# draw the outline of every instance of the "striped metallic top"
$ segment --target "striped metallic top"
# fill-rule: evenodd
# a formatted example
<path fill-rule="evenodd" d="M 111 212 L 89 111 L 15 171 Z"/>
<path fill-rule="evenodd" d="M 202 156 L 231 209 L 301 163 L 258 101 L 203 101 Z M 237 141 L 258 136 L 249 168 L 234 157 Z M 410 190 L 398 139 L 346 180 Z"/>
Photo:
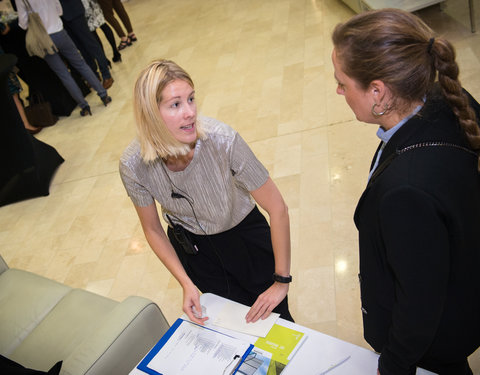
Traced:
<path fill-rule="evenodd" d="M 242 221 L 253 208 L 255 204 L 249 192 L 261 187 L 267 180 L 269 176 L 268 172 L 238 133 L 226 124 L 211 118 L 202 117 L 198 119 L 205 130 L 206 138 L 197 141 L 193 158 L 189 165 L 182 171 L 174 172 L 169 170 L 160 158 L 151 163 L 145 163 L 141 157 L 139 141 L 135 139 L 125 150 L 120 160 L 120 175 L 128 194 L 135 205 L 141 207 L 147 206 L 156 201 L 160 204 L 163 216 L 167 223 L 166 213 L 176 223 L 183 225 L 187 230 L 197 234 L 216 234 L 232 228 Z"/>

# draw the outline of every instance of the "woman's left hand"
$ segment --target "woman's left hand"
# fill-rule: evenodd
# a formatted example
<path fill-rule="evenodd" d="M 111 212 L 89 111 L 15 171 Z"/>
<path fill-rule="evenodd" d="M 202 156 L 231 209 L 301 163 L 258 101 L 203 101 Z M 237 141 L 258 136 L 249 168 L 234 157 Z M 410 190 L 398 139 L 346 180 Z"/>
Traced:
<path fill-rule="evenodd" d="M 289 284 L 276 282 L 266 290 L 266 291 L 259 295 L 257 299 L 247 314 L 245 318 L 247 323 L 256 322 L 259 318 L 264 319 L 268 317 L 272 311 L 286 296 L 289 288 Z"/>

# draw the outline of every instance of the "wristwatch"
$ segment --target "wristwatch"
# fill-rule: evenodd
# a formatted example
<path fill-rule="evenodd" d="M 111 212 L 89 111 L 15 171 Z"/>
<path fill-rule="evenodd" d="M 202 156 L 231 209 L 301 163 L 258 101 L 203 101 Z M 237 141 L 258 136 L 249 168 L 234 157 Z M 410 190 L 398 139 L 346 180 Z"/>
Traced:
<path fill-rule="evenodd" d="M 292 276 L 290 275 L 287 277 L 282 276 L 277 274 L 278 273 L 274 273 L 273 276 L 273 280 L 277 282 L 284 283 L 288 283 L 292 282 Z"/>

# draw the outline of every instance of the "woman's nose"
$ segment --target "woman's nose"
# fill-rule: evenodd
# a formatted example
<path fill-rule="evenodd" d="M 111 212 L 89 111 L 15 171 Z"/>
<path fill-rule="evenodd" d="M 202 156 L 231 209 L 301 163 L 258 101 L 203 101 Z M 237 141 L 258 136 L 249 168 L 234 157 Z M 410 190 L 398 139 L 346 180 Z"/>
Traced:
<path fill-rule="evenodd" d="M 195 114 L 195 110 L 194 105 L 190 104 L 185 107 L 184 116 L 186 117 L 190 117 L 194 115 Z"/>

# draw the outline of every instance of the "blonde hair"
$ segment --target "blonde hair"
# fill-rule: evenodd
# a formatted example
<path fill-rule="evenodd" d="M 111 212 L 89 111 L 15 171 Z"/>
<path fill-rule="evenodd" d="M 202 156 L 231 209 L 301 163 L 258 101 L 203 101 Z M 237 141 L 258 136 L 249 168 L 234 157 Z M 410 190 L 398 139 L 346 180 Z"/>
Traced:
<path fill-rule="evenodd" d="M 170 83 L 176 80 L 181 80 L 186 82 L 194 89 L 194 84 L 189 74 L 174 62 L 169 60 L 159 59 L 151 62 L 139 75 L 135 84 L 134 93 L 134 109 L 135 121 L 141 152 L 142 159 L 146 162 L 151 162 L 158 158 L 176 157 L 187 154 L 191 149 L 190 145 L 179 142 L 171 133 L 167 128 L 160 114 L 159 105 L 162 99 L 162 93 L 165 87 Z M 204 133 L 198 120 L 196 125 L 197 133 L 197 139 L 205 137 Z"/>

